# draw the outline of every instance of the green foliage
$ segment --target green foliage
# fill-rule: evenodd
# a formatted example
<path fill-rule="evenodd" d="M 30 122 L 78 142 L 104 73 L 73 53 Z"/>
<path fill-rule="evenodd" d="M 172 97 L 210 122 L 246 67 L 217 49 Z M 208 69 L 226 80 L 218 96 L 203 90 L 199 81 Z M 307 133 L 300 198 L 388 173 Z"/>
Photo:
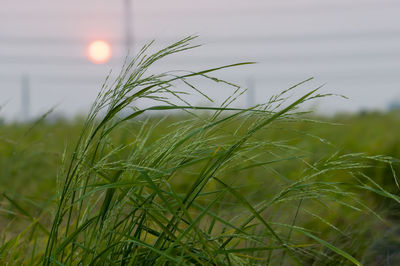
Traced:
<path fill-rule="evenodd" d="M 99 264 L 139 265 L 194 264 L 198 265 L 307 264 L 358 264 L 368 244 L 357 240 L 365 235 L 364 230 L 380 217 L 372 211 L 374 202 L 362 197 L 369 193 L 398 202 L 398 196 L 369 175 L 377 165 L 388 165 L 394 174 L 397 161 L 389 157 L 339 151 L 328 141 L 317 136 L 332 125 L 317 123 L 297 108 L 305 102 L 325 96 L 313 90 L 298 99 L 292 100 L 287 95 L 304 81 L 271 98 L 264 104 L 245 109 L 230 107 L 242 91 L 238 86 L 210 76 L 213 72 L 250 63 L 241 63 L 195 72 L 170 72 L 159 74 L 148 74 L 148 69 L 161 58 L 195 47 L 190 45 L 193 37 L 188 37 L 151 55 L 147 55 L 150 45 L 145 46 L 141 51 L 123 70 L 114 83 L 107 81 L 99 94 L 79 132 L 75 124 L 49 125 L 42 122 L 34 124 L 35 128 L 7 128 L 9 132 L 29 130 L 29 134 L 15 134 L 23 137 L 15 141 L 7 137 L 1 147 L 3 153 L 10 153 L 9 158 L 1 161 L 5 168 L 0 180 L 16 170 L 16 155 L 12 151 L 18 151 L 18 161 L 28 164 L 17 176 L 33 182 L 26 188 L 16 180 L 11 187 L 15 189 L 5 192 L 1 203 L 3 215 L 2 223 L 11 225 L 4 230 L 0 248 L 0 261 L 7 263 L 74 265 Z M 193 106 L 185 98 L 187 94 L 195 93 L 207 100 L 212 100 L 196 88 L 192 78 L 202 78 L 232 87 L 234 93 L 218 106 Z M 155 105 L 139 110 L 134 104 L 141 99 L 150 99 Z M 33 152 L 33 136 L 37 136 L 45 146 Z M 21 191 L 40 195 L 44 198 L 29 198 L 14 194 Z M 48 148 L 51 144 L 58 156 L 55 160 L 49 161 Z M 62 153 L 66 131 L 74 138 Z M 169 117 L 164 116 L 167 109 L 185 113 Z M 54 134 L 53 142 L 44 138 L 45 131 Z M 55 176 L 58 171 L 58 188 L 54 191 Z M 372 223 L 358 223 L 367 217 Z M 33 180 L 29 175 L 44 175 Z"/>

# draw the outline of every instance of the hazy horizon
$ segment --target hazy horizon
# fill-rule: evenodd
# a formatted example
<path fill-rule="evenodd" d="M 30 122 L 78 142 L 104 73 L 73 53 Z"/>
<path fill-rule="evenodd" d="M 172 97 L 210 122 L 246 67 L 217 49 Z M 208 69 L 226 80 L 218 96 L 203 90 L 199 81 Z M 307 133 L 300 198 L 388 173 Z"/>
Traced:
<path fill-rule="evenodd" d="M 314 104 L 321 113 L 352 112 L 363 110 L 385 110 L 392 101 L 400 100 L 400 20 L 398 16 L 400 3 L 395 1 L 319 1 L 313 0 L 283 1 L 211 1 L 193 2 L 178 0 L 164 2 L 132 0 L 131 31 L 133 38 L 132 54 L 148 41 L 156 39 L 156 49 L 186 36 L 195 34 L 200 36 L 196 42 L 205 45 L 162 62 L 153 71 L 180 69 L 196 70 L 244 61 L 257 61 L 255 65 L 224 71 L 216 75 L 241 85 L 254 87 L 254 99 L 250 100 L 244 96 L 236 105 L 245 106 L 252 102 L 263 102 L 273 94 L 310 77 L 316 77 L 313 81 L 297 90 L 298 95 L 324 84 L 320 92 L 346 95 L 350 100 L 333 97 Z M 23 77 L 29 77 L 30 97 L 30 117 L 38 116 L 57 104 L 57 112 L 72 116 L 86 111 L 95 97 L 109 71 L 118 72 L 126 55 L 125 38 L 124 1 L 33 1 L 8 1 L 4 1 L 0 14 L 0 116 L 8 120 L 21 118 L 21 90 Z M 112 59 L 104 65 L 95 65 L 86 58 L 86 50 L 89 42 L 100 38 L 112 44 Z M 204 92 L 219 100 L 231 92 L 205 83 L 199 83 Z M 202 102 L 202 99 L 193 98 L 193 102 Z"/>

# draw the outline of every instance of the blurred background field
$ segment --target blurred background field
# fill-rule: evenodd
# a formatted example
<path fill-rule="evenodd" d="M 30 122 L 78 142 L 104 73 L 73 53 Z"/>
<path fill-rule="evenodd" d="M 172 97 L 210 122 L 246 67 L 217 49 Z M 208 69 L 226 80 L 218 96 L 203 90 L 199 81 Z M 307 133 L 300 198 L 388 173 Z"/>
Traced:
<path fill-rule="evenodd" d="M 1 131 L 1 186 L 7 193 L 18 194 L 24 194 L 28 193 L 38 197 L 46 198 L 54 193 L 57 170 L 60 166 L 63 153 L 66 149 L 72 149 L 72 145 L 77 141 L 82 127 L 82 119 L 78 118 L 72 121 L 60 120 L 49 121 L 45 119 L 37 122 L 22 124 L 1 124 Z M 327 123 L 297 122 L 287 126 L 276 127 L 268 131 L 264 137 L 266 139 L 278 139 L 283 136 L 288 145 L 292 145 L 300 149 L 296 153 L 307 151 L 304 155 L 312 162 L 318 161 L 321 157 L 336 151 L 347 153 L 364 153 L 371 156 L 376 155 L 385 155 L 400 158 L 400 141 L 398 133 L 400 129 L 400 112 L 375 112 L 350 115 L 339 115 L 330 118 L 313 116 L 310 118 Z M 158 138 L 170 130 L 169 125 L 185 117 L 170 115 L 170 117 L 162 122 L 154 132 L 154 138 Z M 393 185 L 393 178 L 388 169 L 377 167 L 376 180 L 385 181 Z M 124 130 L 120 130 L 116 137 L 119 143 L 126 144 L 129 139 L 124 138 Z M 138 127 L 132 124 L 132 128 L 125 129 L 134 135 Z M 155 117 L 150 119 L 155 125 L 160 118 Z M 288 164 L 293 164 L 292 160 Z"/>

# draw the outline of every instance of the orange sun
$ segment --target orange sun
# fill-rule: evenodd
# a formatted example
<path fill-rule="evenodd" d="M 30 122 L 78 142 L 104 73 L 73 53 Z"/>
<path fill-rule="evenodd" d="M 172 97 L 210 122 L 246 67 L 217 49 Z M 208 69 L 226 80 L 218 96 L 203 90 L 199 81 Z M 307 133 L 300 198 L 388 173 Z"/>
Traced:
<path fill-rule="evenodd" d="M 108 61 L 111 56 L 111 49 L 110 45 L 106 42 L 101 40 L 97 40 L 92 42 L 91 42 L 88 47 L 88 58 L 94 63 L 98 64 L 102 64 Z"/>

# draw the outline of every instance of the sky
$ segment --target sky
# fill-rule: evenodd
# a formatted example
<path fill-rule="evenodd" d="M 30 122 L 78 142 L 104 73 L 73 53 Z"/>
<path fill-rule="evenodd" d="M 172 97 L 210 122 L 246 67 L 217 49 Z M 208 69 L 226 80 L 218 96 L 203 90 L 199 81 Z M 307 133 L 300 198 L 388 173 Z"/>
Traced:
<path fill-rule="evenodd" d="M 130 16 L 130 34 L 134 44 L 128 49 L 132 55 L 144 44 L 154 39 L 156 43 L 154 49 L 160 48 L 186 36 L 195 34 L 200 36 L 195 42 L 203 46 L 161 62 L 153 71 L 180 69 L 199 70 L 237 62 L 254 61 L 258 64 L 227 70 L 216 74 L 221 77 L 250 89 L 251 93 L 238 100 L 237 105 L 242 106 L 264 102 L 272 95 L 310 77 L 315 79 L 295 91 L 294 97 L 322 85 L 321 92 L 344 95 L 350 98 L 330 97 L 313 103 L 312 107 L 321 113 L 354 112 L 362 110 L 385 110 L 392 101 L 400 101 L 400 10 L 400 1 L 392 0 L 319 1 L 315 0 L 254 0 L 250 1 L 222 0 L 185 1 L 181 0 L 160 1 L 150 0 L 131 0 L 131 9 L 126 12 L 125 0 L 52 1 L 48 0 L 2 0 L 0 12 L 0 109 L 0 116 L 8 120 L 21 119 L 25 108 L 31 118 L 39 116 L 54 106 L 57 112 L 71 117 L 87 111 L 109 72 L 118 73 L 128 50 L 125 44 L 126 28 L 126 14 Z M 90 42 L 99 39 L 109 42 L 112 48 L 112 57 L 106 64 L 95 64 L 87 59 L 87 48 Z M 218 100 L 226 98 L 232 91 L 199 80 L 199 87 L 207 94 Z M 20 93 L 28 87 L 30 94 L 28 108 Z M 203 99 L 197 96 L 192 98 L 193 103 L 202 104 Z"/>

